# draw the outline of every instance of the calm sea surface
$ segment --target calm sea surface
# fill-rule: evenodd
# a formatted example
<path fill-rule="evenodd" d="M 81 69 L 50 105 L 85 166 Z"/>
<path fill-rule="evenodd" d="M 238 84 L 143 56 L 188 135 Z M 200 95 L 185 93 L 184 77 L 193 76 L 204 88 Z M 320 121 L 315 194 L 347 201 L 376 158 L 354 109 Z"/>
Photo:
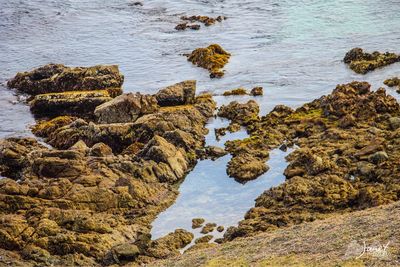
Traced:
<path fill-rule="evenodd" d="M 120 0 L 56 0 L 0 0 L 0 137 L 30 134 L 29 128 L 34 122 L 27 106 L 20 103 L 14 93 L 4 87 L 4 83 L 17 72 L 52 62 L 78 66 L 87 66 L 97 64 L 118 64 L 125 77 L 124 92 L 136 92 L 155 93 L 159 88 L 187 79 L 197 79 L 199 91 L 210 91 L 218 95 L 229 88 L 263 86 L 265 94 L 257 99 L 264 114 L 280 103 L 295 107 L 329 92 L 338 84 L 356 80 L 367 80 L 377 89 L 388 76 L 400 75 L 400 64 L 395 64 L 363 76 L 352 73 L 340 60 L 349 49 L 357 46 L 372 50 L 400 52 L 400 2 L 396 0 L 310 1 L 261 0 L 181 1 L 143 1 L 143 6 L 132 5 L 136 1 Z M 181 194 L 176 204 L 164 213 L 155 221 L 153 234 L 157 236 L 167 233 L 177 227 L 189 228 L 191 216 L 201 216 L 226 226 L 233 225 L 243 217 L 245 211 L 255 204 L 253 200 L 265 189 L 283 181 L 282 172 L 285 166 L 284 155 L 279 151 L 272 151 L 270 160 L 271 170 L 261 178 L 245 185 L 238 184 L 226 176 L 225 171 L 228 156 L 213 162 L 201 161 L 181 186 Z M 190 65 L 182 54 L 213 43 L 221 44 L 232 56 L 223 79 L 210 80 L 207 71 Z M 181 15 L 191 15 L 228 16 L 227 20 L 210 27 L 202 27 L 200 31 L 175 32 L 174 28 Z M 219 104 L 235 100 L 245 101 L 251 97 L 215 97 Z M 209 127 L 218 126 L 223 122 L 213 120 Z M 207 136 L 208 144 L 216 143 L 212 136 Z M 397 96 L 393 89 L 389 89 L 390 94 Z M 240 133 L 232 138 L 246 136 Z"/>

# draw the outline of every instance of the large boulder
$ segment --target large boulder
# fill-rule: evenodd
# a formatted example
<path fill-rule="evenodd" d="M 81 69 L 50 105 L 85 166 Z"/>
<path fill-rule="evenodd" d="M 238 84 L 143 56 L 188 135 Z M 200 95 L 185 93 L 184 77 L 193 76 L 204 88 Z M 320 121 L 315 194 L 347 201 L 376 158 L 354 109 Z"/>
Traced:
<path fill-rule="evenodd" d="M 195 102 L 196 84 L 196 80 L 187 80 L 167 87 L 160 90 L 155 96 L 160 106 L 172 106 L 179 105 L 192 104 Z"/>
<path fill-rule="evenodd" d="M 30 103 L 32 113 L 37 117 L 54 117 L 64 115 L 73 115 L 86 118 L 93 118 L 93 113 L 96 107 L 108 101 L 112 100 L 112 98 L 107 90 L 97 90 L 95 91 L 88 91 L 53 93 L 37 95 L 35 97 Z"/>
<path fill-rule="evenodd" d="M 125 77 L 120 73 L 117 65 L 100 65 L 89 67 L 68 67 L 61 64 L 49 64 L 40 67 L 28 72 L 23 72 L 19 73 L 7 83 L 8 87 L 17 89 L 19 91 L 33 95 L 59 92 L 72 91 L 95 90 L 114 88 L 116 89 L 112 91 L 116 94 L 120 94 L 122 85 Z"/>
<path fill-rule="evenodd" d="M 227 172 L 229 176 L 235 178 L 239 182 L 244 183 L 250 180 L 256 179 L 258 177 L 262 174 L 266 172 L 270 168 L 266 165 L 265 161 L 250 154 L 240 154 L 233 157 L 229 162 L 227 168 Z"/>
<path fill-rule="evenodd" d="M 132 93 L 127 93 L 119 96 L 108 102 L 104 103 L 96 108 L 94 112 L 97 119 L 98 123 L 118 123 L 133 122 L 139 117 L 143 115 L 153 113 L 158 111 L 157 99 L 153 96 L 147 95 L 143 95 L 139 93 L 134 94 Z"/>

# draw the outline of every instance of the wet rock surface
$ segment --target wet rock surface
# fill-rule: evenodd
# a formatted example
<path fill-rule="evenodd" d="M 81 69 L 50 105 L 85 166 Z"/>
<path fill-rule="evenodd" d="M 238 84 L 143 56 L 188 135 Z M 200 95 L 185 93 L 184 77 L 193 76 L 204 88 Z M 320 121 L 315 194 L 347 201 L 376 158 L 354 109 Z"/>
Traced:
<path fill-rule="evenodd" d="M 246 139 L 227 142 L 226 147 L 233 155 L 245 152 L 252 155 L 261 154 L 284 143 L 294 143 L 299 147 L 287 157 L 289 164 L 285 172 L 286 182 L 265 192 L 257 198 L 255 207 L 248 211 L 238 227 L 229 227 L 224 235 L 225 241 L 239 237 L 251 235 L 257 232 L 272 230 L 281 227 L 324 218 L 330 214 L 348 212 L 398 201 L 400 191 L 398 167 L 399 154 L 398 129 L 391 124 L 400 114 L 400 107 L 397 101 L 381 88 L 374 92 L 370 90 L 370 85 L 365 82 L 353 82 L 348 84 L 338 85 L 331 94 L 322 97 L 294 110 L 284 106 L 277 106 L 270 113 L 251 123 L 246 127 L 251 137 Z M 341 121 L 350 115 L 353 122 L 343 127 Z"/>
<path fill-rule="evenodd" d="M 231 55 L 223 49 L 220 45 L 216 44 L 212 44 L 206 48 L 201 48 L 195 49 L 192 53 L 188 55 L 188 61 L 192 62 L 193 64 L 208 70 L 210 73 L 210 78 L 221 78 L 224 74 L 222 68 L 227 64 L 229 59 Z"/>
<path fill-rule="evenodd" d="M 150 224 L 159 213 L 173 203 L 178 193 L 178 184 L 195 165 L 197 157 L 195 151 L 203 148 L 206 131 L 204 125 L 215 109 L 215 103 L 209 95 L 194 96 L 195 89 L 185 95 L 185 105 L 164 106 L 158 110 L 156 98 L 151 96 L 122 95 L 122 105 L 119 99 L 110 100 L 106 106 L 109 111 L 102 111 L 102 125 L 87 118 L 68 116 L 57 116 L 57 109 L 47 108 L 53 119 L 39 121 L 32 131 L 55 148 L 49 148 L 39 144 L 36 139 L 22 138 L 11 138 L 0 141 L 0 175 L 6 177 L 0 180 L 0 195 L 1 201 L 0 224 L 1 248 L 15 252 L 26 265 L 77 265 L 90 266 L 129 262 L 144 263 L 178 254 L 179 250 L 191 242 L 193 235 L 182 229 L 152 242 L 150 236 Z M 116 113 L 125 115 L 135 122 L 114 122 L 120 117 Z M 110 84 L 102 77 L 92 83 L 105 87 Z M 40 92 L 46 86 L 33 83 L 31 92 Z M 132 116 L 131 107 L 142 109 Z M 79 77 L 74 80 L 79 84 L 84 82 Z M 134 103 L 126 98 L 135 98 Z M 131 105 L 128 110 L 124 104 Z"/>
<path fill-rule="evenodd" d="M 361 74 L 365 74 L 370 71 L 373 71 L 374 69 L 383 67 L 400 61 L 400 55 L 393 53 L 388 52 L 382 53 L 376 51 L 372 53 L 368 53 L 363 51 L 363 49 L 359 48 L 354 48 L 347 52 L 344 58 L 344 63 L 349 65 L 350 69 L 357 73 Z"/>
<path fill-rule="evenodd" d="M 18 73 L 14 78 L 8 81 L 8 87 L 17 89 L 18 91 L 33 95 L 51 93 L 56 93 L 70 91 L 97 90 L 112 88 L 119 88 L 123 85 L 124 76 L 120 73 L 117 65 L 108 65 L 110 66 L 101 65 L 90 67 L 68 67 L 61 64 L 49 64 L 35 69 L 31 71 Z"/>
<path fill-rule="evenodd" d="M 186 21 L 186 22 L 178 24 L 175 28 L 176 30 L 180 31 L 188 29 L 197 30 L 199 30 L 201 26 L 198 24 L 194 24 L 197 23 L 201 23 L 208 27 L 216 23 L 217 22 L 221 22 L 227 18 L 223 16 L 219 16 L 215 18 L 206 16 L 202 16 L 198 15 L 199 16 L 183 16 L 180 18 L 182 21 Z"/>

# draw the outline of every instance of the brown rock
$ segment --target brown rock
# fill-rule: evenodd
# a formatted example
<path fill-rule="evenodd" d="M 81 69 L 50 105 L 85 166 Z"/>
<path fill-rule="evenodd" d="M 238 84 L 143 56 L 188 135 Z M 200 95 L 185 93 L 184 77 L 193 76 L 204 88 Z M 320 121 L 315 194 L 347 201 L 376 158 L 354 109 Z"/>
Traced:
<path fill-rule="evenodd" d="M 196 80 L 188 80 L 172 85 L 160 90 L 155 96 L 160 106 L 172 106 L 181 105 L 194 104 L 195 100 L 196 86 Z"/>
<path fill-rule="evenodd" d="M 143 95 L 139 93 L 134 94 L 128 93 L 129 94 L 124 94 L 117 97 L 112 100 L 97 106 L 94 112 L 98 123 L 124 123 L 133 122 L 139 117 L 146 114 L 154 113 L 158 111 L 158 107 L 156 98 L 152 96 L 148 95 Z"/>

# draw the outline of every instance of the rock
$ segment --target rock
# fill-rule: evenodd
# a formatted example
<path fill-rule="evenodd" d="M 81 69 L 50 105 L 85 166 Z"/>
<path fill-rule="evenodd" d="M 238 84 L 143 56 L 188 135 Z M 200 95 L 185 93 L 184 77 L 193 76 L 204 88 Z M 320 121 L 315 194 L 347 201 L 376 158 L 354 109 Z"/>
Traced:
<path fill-rule="evenodd" d="M 203 234 L 207 234 L 214 231 L 214 230 L 217 225 L 214 223 L 208 223 L 202 228 L 201 233 Z"/>
<path fill-rule="evenodd" d="M 57 129 L 70 124 L 77 119 L 77 117 L 65 116 L 60 116 L 53 119 L 49 120 L 38 121 L 36 125 L 32 127 L 32 132 L 37 136 L 44 137 L 48 136 L 52 133 Z"/>
<path fill-rule="evenodd" d="M 209 26 L 215 24 L 217 21 L 220 22 L 226 19 L 227 18 L 223 16 L 219 16 L 215 18 L 210 17 L 206 16 L 183 16 L 182 15 L 181 20 L 184 20 L 192 22 L 200 22 L 204 24 L 205 26 Z"/>
<path fill-rule="evenodd" d="M 90 156 L 99 157 L 103 157 L 112 156 L 113 154 L 112 150 L 110 147 L 103 143 L 96 143 L 96 144 L 91 147 L 93 148 L 90 148 L 89 153 Z"/>
<path fill-rule="evenodd" d="M 264 160 L 262 160 L 250 154 L 240 154 L 235 156 L 229 161 L 227 169 L 227 174 L 231 177 L 240 182 L 244 183 L 250 180 L 256 179 L 258 177 L 269 169 Z"/>
<path fill-rule="evenodd" d="M 52 93 L 57 93 L 69 91 L 78 91 L 110 89 L 109 94 L 112 96 L 116 96 L 122 92 L 121 88 L 124 78 L 122 74 L 120 73 L 117 65 L 108 65 L 110 66 L 101 65 L 90 67 L 67 67 L 61 64 L 48 64 L 28 72 L 18 73 L 13 79 L 9 80 L 7 84 L 9 88 L 14 88 L 22 92 L 33 95 Z"/>
<path fill-rule="evenodd" d="M 199 30 L 201 26 L 197 24 L 179 23 L 181 24 L 178 24 L 175 28 L 176 30 L 181 31 L 186 30 L 188 28 L 194 30 Z"/>
<path fill-rule="evenodd" d="M 200 228 L 205 221 L 203 218 L 196 218 L 192 219 L 192 229 Z"/>
<path fill-rule="evenodd" d="M 251 90 L 250 94 L 253 96 L 262 96 L 263 94 L 263 87 L 255 87 Z"/>
<path fill-rule="evenodd" d="M 212 240 L 213 236 L 211 235 L 206 235 L 201 237 L 200 237 L 195 240 L 195 244 L 203 243 L 207 243 Z"/>
<path fill-rule="evenodd" d="M 92 118 L 96 107 L 112 99 L 107 90 L 100 90 L 98 91 L 87 91 L 73 92 L 53 93 L 37 95 L 35 97 L 30 103 L 31 112 L 38 117 L 53 117 L 65 115 L 72 115 L 85 118 Z"/>
<path fill-rule="evenodd" d="M 376 152 L 369 157 L 370 161 L 371 161 L 376 164 L 380 163 L 387 160 L 388 158 L 389 160 L 389 158 L 386 152 L 384 151 L 379 151 L 377 152 Z"/>
<path fill-rule="evenodd" d="M 207 158 L 216 159 L 224 156 L 228 153 L 225 149 L 218 147 L 212 146 L 208 146 L 204 149 L 206 150 L 206 154 Z"/>
<path fill-rule="evenodd" d="M 129 243 L 125 243 L 114 247 L 112 250 L 113 256 L 118 259 L 118 263 L 120 261 L 130 261 L 135 259 L 140 253 L 140 249 L 134 244 Z"/>
<path fill-rule="evenodd" d="M 234 89 L 229 91 L 225 91 L 223 94 L 223 96 L 239 95 L 247 95 L 248 93 L 246 89 L 242 88 L 236 88 L 238 89 Z"/>
<path fill-rule="evenodd" d="M 183 105 L 194 104 L 195 100 L 196 86 L 196 80 L 188 80 L 172 85 L 160 90 L 155 96 L 160 106 L 170 106 Z"/>
<path fill-rule="evenodd" d="M 222 226 L 218 226 L 217 229 L 218 232 L 223 232 L 225 228 L 223 227 L 225 226 L 220 225 Z"/>
<path fill-rule="evenodd" d="M 339 120 L 339 127 L 343 128 L 347 128 L 351 127 L 355 125 L 356 121 L 355 117 L 351 114 L 347 114 Z"/>
<path fill-rule="evenodd" d="M 75 150 L 80 151 L 83 153 L 86 153 L 86 151 L 89 151 L 89 147 L 81 140 L 80 140 L 74 144 L 74 145 L 70 147 L 71 150 Z"/>
<path fill-rule="evenodd" d="M 394 77 L 392 78 L 387 79 L 384 81 L 385 82 L 383 83 L 389 87 L 400 86 L 400 78 L 396 77 Z"/>
<path fill-rule="evenodd" d="M 188 61 L 192 62 L 193 64 L 206 69 L 210 72 L 210 78 L 218 78 L 223 77 L 224 73 L 221 69 L 227 64 L 230 57 L 230 54 L 223 49 L 220 45 L 216 44 L 212 44 L 206 48 L 199 48 L 194 50 L 188 57 Z"/>
<path fill-rule="evenodd" d="M 152 140 L 147 144 L 139 154 L 138 157 L 149 160 L 152 160 L 158 163 L 165 163 L 173 172 L 174 176 L 170 178 L 176 181 L 182 179 L 188 170 L 189 166 L 188 162 L 183 153 L 172 144 L 168 142 L 162 137 L 158 136 L 154 136 Z M 161 182 L 164 182 L 164 179 L 161 179 Z"/>
<path fill-rule="evenodd" d="M 133 94 L 134 93 L 129 93 L 118 96 L 110 101 L 107 102 L 96 107 L 94 111 L 94 115 L 96 116 L 97 122 L 102 124 L 109 123 L 124 123 L 133 122 L 139 117 L 146 114 L 154 113 L 158 111 L 158 107 L 156 98 L 152 96 L 148 95 L 143 95 L 139 93 Z"/>
<path fill-rule="evenodd" d="M 400 117 L 393 117 L 389 118 L 389 123 L 392 130 L 398 130 L 396 129 L 400 128 Z"/>
<path fill-rule="evenodd" d="M 147 249 L 147 255 L 151 256 L 155 258 L 166 258 L 175 255 L 180 255 L 179 250 L 190 244 L 193 239 L 193 234 L 182 229 L 178 229 L 174 231 L 176 232 L 171 233 L 164 237 L 158 239 L 154 241 L 152 241 Z"/>
<path fill-rule="evenodd" d="M 362 48 L 354 48 L 347 52 L 344 58 L 344 62 L 349 65 L 350 68 L 357 73 L 364 74 L 377 68 L 383 67 L 400 61 L 400 55 L 393 53 L 385 52 L 387 53 L 381 53 L 376 51 L 372 53 L 368 53 L 364 52 Z"/>
<path fill-rule="evenodd" d="M 218 116 L 226 118 L 231 120 L 232 122 L 237 123 L 241 125 L 246 125 L 258 120 L 259 107 L 257 103 L 253 100 L 251 100 L 246 103 L 242 104 L 241 104 L 236 101 L 231 102 L 227 105 L 222 105 L 219 110 L 218 112 Z"/>

